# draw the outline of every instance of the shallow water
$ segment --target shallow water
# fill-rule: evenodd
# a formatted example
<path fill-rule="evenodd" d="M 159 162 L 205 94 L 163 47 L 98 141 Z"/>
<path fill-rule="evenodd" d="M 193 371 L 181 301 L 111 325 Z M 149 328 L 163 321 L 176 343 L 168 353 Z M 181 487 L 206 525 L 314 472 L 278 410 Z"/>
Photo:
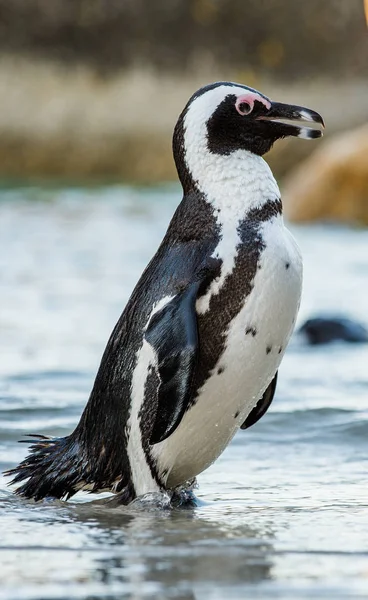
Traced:
<path fill-rule="evenodd" d="M 222 457 L 200 477 L 197 494 L 202 503 L 197 509 L 169 510 L 138 503 L 131 507 L 109 508 L 85 493 L 68 502 L 33 503 L 19 499 L 7 487 L 5 477 L 0 482 L 0 599 L 149 598 L 203 599 L 280 598 L 368 598 L 368 503 L 367 499 L 368 411 L 368 346 L 335 345 L 309 349 L 294 338 L 283 362 L 275 402 L 265 417 L 252 430 L 240 431 Z M 66 435 L 75 426 L 89 393 L 105 343 L 139 275 L 158 244 L 179 197 L 177 188 L 140 190 L 113 187 L 96 190 L 2 189 L 0 198 L 0 470 L 13 466 L 26 455 L 26 446 L 15 442 L 27 433 Z M 305 258 L 305 285 L 300 320 L 317 311 L 339 311 L 367 322 L 368 264 L 368 231 L 317 227 L 293 228 Z"/>

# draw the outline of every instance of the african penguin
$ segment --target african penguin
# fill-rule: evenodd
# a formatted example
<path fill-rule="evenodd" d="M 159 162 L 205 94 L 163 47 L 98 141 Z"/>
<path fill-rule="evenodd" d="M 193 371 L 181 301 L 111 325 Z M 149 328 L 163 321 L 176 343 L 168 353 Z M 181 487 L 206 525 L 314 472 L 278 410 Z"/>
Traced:
<path fill-rule="evenodd" d="M 173 136 L 173 154 L 184 194 L 159 248 L 142 275 L 107 344 L 88 403 L 74 432 L 65 438 L 34 437 L 30 454 L 20 465 L 8 472 L 14 476 L 12 483 L 25 482 L 15 491 L 22 496 L 39 500 L 45 497 L 69 498 L 79 490 L 110 491 L 119 494 L 122 504 L 149 492 L 170 491 L 188 485 L 221 454 L 240 427 L 244 429 L 252 425 L 265 413 L 273 399 L 278 369 L 294 326 L 300 300 L 302 283 L 302 260 L 296 243 L 284 224 L 279 189 L 270 169 L 262 157 L 278 139 L 288 136 L 318 139 L 322 134 L 320 129 L 302 126 L 292 121 L 310 121 L 324 126 L 323 119 L 318 113 L 302 107 L 274 102 L 254 89 L 236 83 L 218 82 L 199 89 L 190 99 L 178 119 Z"/>

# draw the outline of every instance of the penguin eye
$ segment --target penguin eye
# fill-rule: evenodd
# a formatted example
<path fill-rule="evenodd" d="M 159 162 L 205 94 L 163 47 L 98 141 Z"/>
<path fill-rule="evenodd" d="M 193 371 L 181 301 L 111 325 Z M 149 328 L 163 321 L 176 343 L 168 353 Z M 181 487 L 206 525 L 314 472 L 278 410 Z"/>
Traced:
<path fill-rule="evenodd" d="M 240 114 L 243 115 L 247 115 L 251 113 L 253 107 L 248 102 L 244 101 L 242 101 L 237 105 L 237 109 Z"/>

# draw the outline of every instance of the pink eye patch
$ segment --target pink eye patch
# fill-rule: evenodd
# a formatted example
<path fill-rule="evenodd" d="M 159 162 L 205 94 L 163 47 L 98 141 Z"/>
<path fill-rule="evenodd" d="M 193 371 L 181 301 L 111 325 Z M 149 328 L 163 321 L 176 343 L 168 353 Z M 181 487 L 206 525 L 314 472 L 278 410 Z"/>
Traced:
<path fill-rule="evenodd" d="M 242 95 L 237 98 L 235 105 L 237 112 L 243 116 L 251 113 L 254 107 L 255 101 L 261 102 L 267 109 L 271 109 L 271 103 L 263 97 L 255 92 L 249 92 Z"/>

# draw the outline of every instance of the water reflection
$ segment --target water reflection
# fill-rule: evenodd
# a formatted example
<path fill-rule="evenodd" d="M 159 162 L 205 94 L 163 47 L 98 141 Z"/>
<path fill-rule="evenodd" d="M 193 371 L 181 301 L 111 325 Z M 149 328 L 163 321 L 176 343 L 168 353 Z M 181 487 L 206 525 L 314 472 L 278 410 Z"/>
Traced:
<path fill-rule="evenodd" d="M 156 593 L 161 598 L 197 599 L 196 587 L 252 584 L 270 579 L 273 561 L 272 526 L 267 529 L 249 525 L 238 511 L 233 513 L 219 503 L 196 509 L 177 509 L 164 511 L 156 508 L 141 510 L 129 507 L 109 508 L 103 501 L 69 504 L 57 501 L 37 504 L 19 499 L 9 493 L 2 493 L 0 507 L 3 522 L 10 533 L 2 538 L 0 553 L 7 558 L 2 563 L 2 583 L 10 587 L 19 576 L 27 588 L 27 598 L 36 584 L 50 585 L 56 593 L 62 583 L 71 586 L 68 597 L 73 598 L 82 583 L 97 597 L 111 592 L 129 595 L 137 600 Z M 59 571 L 62 565 L 64 577 Z"/>
<path fill-rule="evenodd" d="M 102 506 L 79 505 L 71 518 L 91 525 L 91 537 L 107 540 L 114 552 L 96 560 L 95 573 L 97 580 L 106 584 L 117 583 L 128 584 L 134 591 L 134 599 L 144 597 L 145 591 L 140 595 L 146 584 L 154 584 L 171 597 L 197 598 L 191 588 L 212 583 L 216 585 L 254 583 L 271 578 L 273 547 L 270 534 L 244 523 L 240 515 L 223 514 L 221 506 L 187 510 L 179 509 L 164 512 L 156 509 L 143 513 L 127 508 L 110 509 Z"/>

